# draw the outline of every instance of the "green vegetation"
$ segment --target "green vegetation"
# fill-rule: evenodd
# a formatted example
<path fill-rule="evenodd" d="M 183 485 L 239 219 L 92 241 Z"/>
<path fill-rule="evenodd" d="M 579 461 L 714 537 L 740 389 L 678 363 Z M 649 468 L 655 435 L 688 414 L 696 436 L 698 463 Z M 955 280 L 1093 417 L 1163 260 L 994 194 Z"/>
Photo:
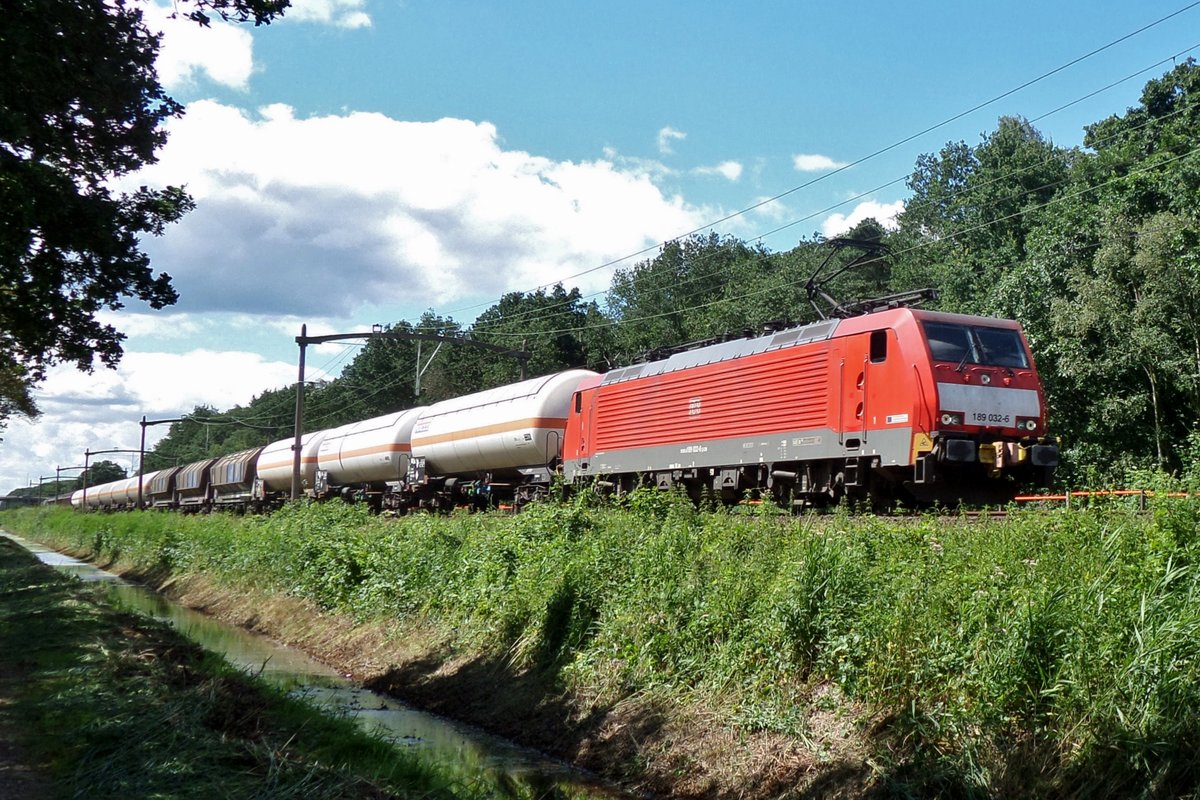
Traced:
<path fill-rule="evenodd" d="M 646 694 L 674 702 L 701 697 L 730 712 L 724 723 L 740 731 L 772 731 L 812 743 L 811 716 L 821 709 L 853 719 L 873 750 L 874 783 L 900 793 L 976 796 L 1195 796 L 1200 776 L 1200 550 L 1200 504 L 1159 498 L 1148 515 L 1114 503 L 1085 511 L 1017 511 L 1004 520 L 933 517 L 905 521 L 840 515 L 791 519 L 763 506 L 749 513 L 700 512 L 676 496 L 651 492 L 631 495 L 622 508 L 594 507 L 584 497 L 563 505 L 536 505 L 520 515 L 416 516 L 390 521 L 341 504 L 297 505 L 267 518 L 185 517 L 147 513 L 101 516 L 31 508 L 3 516 L 4 524 L 35 537 L 163 574 L 199 572 L 230 585 L 251 585 L 311 600 L 323 609 L 440 632 L 451 655 L 489 656 L 541 675 L 586 707 Z"/>
<path fill-rule="evenodd" d="M 352 720 L 331 718 L 298 700 L 288 699 L 193 646 L 165 626 L 108 608 L 96 588 L 59 574 L 7 539 L 0 538 L 0 729 L 15 738 L 51 796 L 101 798 L 291 798 L 476 797 L 484 794 L 458 785 L 384 741 L 363 734 Z"/>

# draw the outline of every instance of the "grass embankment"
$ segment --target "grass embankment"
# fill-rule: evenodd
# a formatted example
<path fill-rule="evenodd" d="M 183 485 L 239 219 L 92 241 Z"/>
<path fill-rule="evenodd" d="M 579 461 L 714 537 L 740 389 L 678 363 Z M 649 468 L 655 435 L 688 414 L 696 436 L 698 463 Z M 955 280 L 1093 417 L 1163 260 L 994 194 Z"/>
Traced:
<path fill-rule="evenodd" d="M 295 507 L 263 518 L 189 518 L 152 514 L 101 516 L 27 510 L 2 519 L 18 531 L 161 574 L 201 573 L 229 586 L 251 586 L 304 599 L 322 609 L 367 621 L 387 620 L 423 642 L 421 656 L 398 663 L 390 682 L 404 692 L 425 685 L 430 703 L 457 690 L 459 712 L 480 720 L 509 720 L 508 732 L 602 767 L 643 786 L 686 793 L 769 796 L 795 786 L 812 796 L 870 791 L 925 796 L 1196 796 L 1200 766 L 1200 506 L 1184 501 L 1141 515 L 1117 507 L 1090 511 L 1028 511 L 1000 521 L 937 518 L 909 521 L 834 516 L 798 519 L 699 512 L 674 497 L 637 494 L 625 509 L 541 505 L 517 516 L 463 515 L 382 520 L 337 504 Z M 491 694 L 469 691 L 472 673 L 502 684 Z"/>
<path fill-rule="evenodd" d="M 186 641 L 166 626 L 108 608 L 97 588 L 61 575 L 6 538 L 0 537 L 0 741 L 9 743 L 1 775 L 17 776 L 11 784 L 0 776 L 0 797 L 172 798 L 286 798 L 483 797 L 406 757 L 398 757 L 394 746 L 361 733 L 351 720 L 329 718 L 306 704 L 271 691 Z"/>

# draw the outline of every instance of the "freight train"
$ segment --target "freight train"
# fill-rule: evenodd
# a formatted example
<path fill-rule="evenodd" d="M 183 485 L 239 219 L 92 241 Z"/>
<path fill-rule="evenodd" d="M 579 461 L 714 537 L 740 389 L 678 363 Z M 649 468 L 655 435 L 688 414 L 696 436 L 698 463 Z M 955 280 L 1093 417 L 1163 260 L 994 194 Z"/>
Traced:
<path fill-rule="evenodd" d="M 304 494 L 314 498 L 337 496 L 393 511 L 514 506 L 545 496 L 559 477 L 568 488 L 624 493 L 644 484 L 728 503 L 766 497 L 787 507 L 802 508 L 852 501 L 879 504 L 1003 503 L 1022 489 L 1048 485 L 1059 458 L 1058 442 L 1048 434 L 1044 394 L 1026 338 L 1017 322 L 901 307 L 687 347 L 605 374 L 575 369 L 305 435 L 300 459 Z M 293 438 L 265 446 L 142 476 L 143 507 L 186 510 L 261 509 L 281 503 L 290 491 L 293 471 Z M 136 506 L 139 477 L 77 491 L 72 504 L 89 510 Z"/>

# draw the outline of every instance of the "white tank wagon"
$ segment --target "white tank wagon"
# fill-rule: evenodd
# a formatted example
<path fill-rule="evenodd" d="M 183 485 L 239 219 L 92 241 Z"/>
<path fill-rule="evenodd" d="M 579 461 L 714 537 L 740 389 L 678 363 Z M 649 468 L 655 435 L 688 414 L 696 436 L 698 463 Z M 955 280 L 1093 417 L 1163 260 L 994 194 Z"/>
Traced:
<path fill-rule="evenodd" d="M 491 496 L 508 496 L 519 505 L 544 493 L 561 457 L 562 441 L 572 395 L 581 380 L 598 375 L 588 370 L 570 370 L 440 402 L 423 411 L 412 433 L 412 456 L 408 479 L 410 487 L 426 486 L 421 502 L 441 507 L 466 501 L 476 505 L 487 505 Z"/>
<path fill-rule="evenodd" d="M 282 500 L 290 496 L 294 467 L 294 436 L 265 446 L 257 459 L 257 475 L 258 483 L 254 491 L 254 500 L 264 503 Z M 301 438 L 301 487 L 303 491 L 311 494 L 315 485 L 315 477 L 318 467 L 318 451 L 329 430 L 306 433 Z"/>
<path fill-rule="evenodd" d="M 326 432 L 319 449 L 315 488 L 318 496 L 329 495 L 340 489 L 343 496 L 348 498 L 361 497 L 377 507 L 394 504 L 385 502 L 385 497 L 393 497 L 407 476 L 410 460 L 412 430 L 426 407 L 418 407 L 346 425 Z"/>
<path fill-rule="evenodd" d="M 141 503 L 143 508 L 150 506 L 150 491 L 154 478 L 159 474 L 158 470 L 140 475 L 141 493 Z M 125 508 L 137 508 L 139 496 L 139 476 L 133 476 L 133 480 L 127 490 L 128 493 L 125 499 Z"/>
<path fill-rule="evenodd" d="M 212 506 L 219 508 L 226 508 L 243 511 L 253 503 L 253 491 L 256 478 L 256 462 L 264 447 L 256 447 L 218 458 L 209 469 Z"/>
<path fill-rule="evenodd" d="M 89 486 L 86 490 L 80 489 L 80 501 L 86 510 L 95 510 L 111 506 L 111 493 L 116 485 L 127 479 Z"/>
<path fill-rule="evenodd" d="M 136 497 L 138 477 L 134 476 L 98 486 L 93 499 L 93 493 L 89 489 L 88 507 L 96 507 L 104 509 L 118 509 L 132 506 Z M 131 488 L 133 500 L 129 500 Z"/>

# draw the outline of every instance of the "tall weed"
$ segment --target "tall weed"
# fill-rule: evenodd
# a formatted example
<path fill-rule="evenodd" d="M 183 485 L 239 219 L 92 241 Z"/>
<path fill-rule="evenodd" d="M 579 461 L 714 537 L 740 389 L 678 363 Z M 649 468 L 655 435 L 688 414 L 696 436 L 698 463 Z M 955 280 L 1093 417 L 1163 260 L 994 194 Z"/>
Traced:
<path fill-rule="evenodd" d="M 196 571 L 304 597 L 329 610 L 438 628 L 462 651 L 505 659 L 516 669 L 542 670 L 584 699 L 613 700 L 632 693 L 711 694 L 746 709 L 745 724 L 793 733 L 802 730 L 806 687 L 828 687 L 886 721 L 900 745 L 890 747 L 898 776 L 920 773 L 926 789 L 966 795 L 991 792 L 1021 774 L 1026 793 L 1068 793 L 1099 776 L 1134 793 L 1180 793 L 1200 777 L 1200 714 L 1200 571 L 1196 500 L 1156 498 L 1148 515 L 1121 505 L 1077 511 L 1014 511 L 1005 521 L 936 517 L 908 521 L 836 514 L 805 518 L 701 511 L 674 495 L 634 492 L 616 506 L 580 501 L 532 505 L 520 515 L 466 514 L 380 519 L 340 503 L 296 505 L 265 518 L 77 514 L 40 511 L 3 516 L 4 524 L 154 570 Z"/>

